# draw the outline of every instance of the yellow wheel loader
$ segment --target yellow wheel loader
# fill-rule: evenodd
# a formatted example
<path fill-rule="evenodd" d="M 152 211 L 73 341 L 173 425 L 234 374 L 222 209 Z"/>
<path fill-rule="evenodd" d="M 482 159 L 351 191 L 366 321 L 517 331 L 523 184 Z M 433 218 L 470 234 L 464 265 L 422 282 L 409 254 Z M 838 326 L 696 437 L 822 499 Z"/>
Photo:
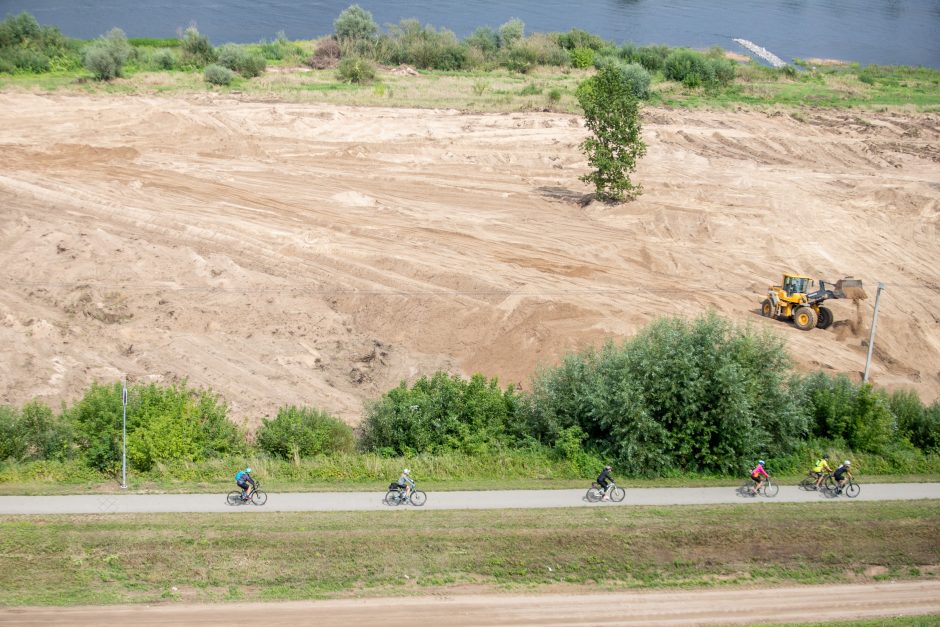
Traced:
<path fill-rule="evenodd" d="M 844 278 L 833 284 L 820 280 L 818 289 L 810 291 L 815 282 L 808 277 L 794 274 L 784 274 L 782 284 L 768 288 L 768 298 L 762 302 L 761 311 L 763 316 L 792 320 L 797 328 L 808 331 L 814 328 L 825 329 L 832 325 L 834 318 L 832 311 L 821 304 L 830 299 L 866 299 L 867 295 L 862 286 L 862 280 Z"/>

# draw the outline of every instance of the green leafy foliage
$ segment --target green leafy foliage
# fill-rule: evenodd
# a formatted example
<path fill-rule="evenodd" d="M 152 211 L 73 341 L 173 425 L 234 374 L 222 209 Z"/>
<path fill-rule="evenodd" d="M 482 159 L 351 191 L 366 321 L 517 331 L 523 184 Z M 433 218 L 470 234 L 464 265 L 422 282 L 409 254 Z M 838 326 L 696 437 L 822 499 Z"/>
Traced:
<path fill-rule="evenodd" d="M 147 386 L 137 385 L 129 387 L 127 415 L 127 456 L 135 468 L 146 470 L 158 462 L 181 460 L 195 461 L 216 455 L 246 450 L 244 437 L 226 417 L 226 408 L 217 397 L 206 391 L 191 390 L 186 385 L 162 387 L 152 384 Z M 115 472 L 120 464 L 122 452 L 122 384 L 118 382 L 108 386 L 93 384 L 80 401 L 64 412 L 65 418 L 74 426 L 77 444 L 88 466 L 104 472 Z"/>
<path fill-rule="evenodd" d="M 120 461 L 122 449 L 121 433 L 123 414 L 121 395 L 122 386 L 120 382 L 105 386 L 94 383 L 79 401 L 65 412 L 66 419 L 75 426 L 76 440 L 83 458 L 88 466 L 104 472 L 117 470 Z M 133 430 L 137 423 L 137 416 L 132 411 L 128 421 L 128 429 Z"/>
<path fill-rule="evenodd" d="M 178 64 L 178 60 L 177 56 L 172 50 L 166 49 L 158 50 L 149 56 L 148 63 L 153 67 L 159 70 L 171 70 L 176 68 Z"/>
<path fill-rule="evenodd" d="M 500 43 L 499 34 L 490 27 L 478 27 L 464 40 L 467 45 L 478 49 L 486 55 L 492 55 L 498 50 Z"/>
<path fill-rule="evenodd" d="M 218 397 L 207 391 L 190 390 L 185 384 L 180 386 L 160 387 L 152 384 L 148 386 L 136 386 L 129 391 L 129 412 L 135 415 L 135 428 L 129 431 L 128 444 L 128 458 L 137 469 L 148 470 L 157 462 L 195 461 L 246 450 L 244 437 L 226 417 L 227 409 Z"/>
<path fill-rule="evenodd" d="M 114 28 L 109 33 L 95 41 L 84 53 L 84 64 L 98 80 L 109 80 L 122 75 L 123 69 L 128 60 L 134 53 L 134 48 L 130 45 L 124 32 L 118 28 Z"/>
<path fill-rule="evenodd" d="M 787 394 L 785 379 L 790 364 L 779 340 L 733 326 L 712 313 L 693 321 L 671 318 L 660 319 L 620 346 L 608 342 L 600 351 L 590 350 L 568 356 L 558 368 L 542 371 L 533 384 L 527 430 L 542 441 L 557 443 L 565 429 L 577 426 L 586 434 L 588 443 L 616 462 L 617 467 L 630 474 L 660 474 L 672 470 L 733 472 L 745 458 L 787 451 L 806 433 L 807 425 L 797 403 Z"/>
<path fill-rule="evenodd" d="M 517 412 L 519 398 L 513 387 L 501 390 L 496 379 L 488 380 L 478 373 L 469 380 L 437 371 L 431 378 L 423 377 L 409 387 L 403 382 L 368 407 L 362 427 L 362 445 L 364 449 L 394 454 L 411 454 L 452 450 L 470 453 L 482 453 L 512 441 L 509 429 Z"/>
<path fill-rule="evenodd" d="M 677 49 L 670 53 L 663 63 L 663 72 L 666 79 L 680 82 L 687 87 L 706 87 L 711 88 L 726 85 L 734 80 L 735 72 L 735 66 L 730 60 L 722 58 L 711 58 L 698 52 L 687 49 Z"/>
<path fill-rule="evenodd" d="M 640 64 L 627 62 L 618 57 L 609 55 L 595 57 L 594 64 L 597 69 L 608 67 L 618 72 L 622 75 L 622 79 L 630 85 L 631 91 L 636 98 L 641 100 L 649 98 L 650 92 L 651 77 L 649 72 Z"/>
<path fill-rule="evenodd" d="M 557 42 L 559 46 L 566 50 L 572 51 L 579 48 L 587 48 L 595 51 L 599 51 L 610 46 L 608 42 L 600 37 L 579 29 L 572 29 L 566 33 L 561 33 L 557 35 Z"/>
<path fill-rule="evenodd" d="M 237 73 L 246 78 L 251 78 L 259 76 L 265 72 L 266 66 L 266 60 L 261 54 L 249 52 L 245 47 L 235 44 L 227 44 L 222 46 L 218 50 L 218 56 L 217 63 Z"/>
<path fill-rule="evenodd" d="M 78 59 L 78 42 L 62 35 L 57 27 L 41 26 L 31 14 L 23 12 L 17 15 L 6 17 L 0 24 L 0 72 L 14 73 L 21 72 L 33 72 L 37 73 L 50 71 L 56 63 L 57 59 L 71 59 L 64 65 L 74 65 Z M 58 61 L 58 65 L 63 65 L 63 61 Z"/>
<path fill-rule="evenodd" d="M 216 61 L 217 57 L 217 53 L 215 49 L 211 44 L 207 36 L 199 32 L 195 26 L 190 26 L 182 33 L 180 37 L 181 59 L 183 64 L 198 68 L 202 68 Z"/>
<path fill-rule="evenodd" d="M 224 86 L 231 84 L 235 79 L 236 75 L 233 71 L 226 67 L 214 63 L 207 66 L 204 71 L 204 78 L 206 82 L 217 85 Z"/>
<path fill-rule="evenodd" d="M 525 26 L 523 21 L 518 18 L 512 18 L 500 26 L 498 31 L 500 47 L 504 48 L 508 48 L 523 40 L 525 31 Z"/>
<path fill-rule="evenodd" d="M 369 61 L 360 57 L 346 57 L 341 59 L 337 67 L 337 78 L 343 82 L 359 84 L 370 82 L 375 79 L 375 66 Z"/>
<path fill-rule="evenodd" d="M 424 69 L 457 70 L 465 66 L 467 47 L 461 43 L 454 33 L 446 29 L 438 30 L 429 25 L 423 25 L 416 19 L 407 19 L 390 27 L 386 48 L 386 54 L 391 64 L 407 64 Z"/>
<path fill-rule="evenodd" d="M 356 450 L 356 439 L 353 430 L 346 424 L 322 411 L 311 408 L 290 406 L 280 409 L 274 420 L 264 419 L 256 435 L 256 441 L 261 450 L 276 457 L 298 461 L 302 458 L 325 454 L 340 453 L 350 453 Z"/>
<path fill-rule="evenodd" d="M 33 460 L 64 460 L 70 458 L 72 451 L 72 434 L 69 425 L 54 414 L 47 405 L 35 400 L 26 404 L 20 409 L 8 406 L 0 406 L 0 460 L 28 461 Z"/>
<path fill-rule="evenodd" d="M 299 58 L 303 53 L 303 48 L 289 40 L 284 32 L 280 31 L 276 35 L 274 40 L 270 42 L 263 40 L 259 45 L 259 50 L 263 58 L 271 60 L 283 60 L 289 57 Z"/>
<path fill-rule="evenodd" d="M 570 53 L 572 66 L 576 68 L 586 68 L 592 66 L 595 61 L 595 52 L 593 49 L 586 47 L 576 47 Z"/>
<path fill-rule="evenodd" d="M 354 4 L 343 10 L 334 22 L 334 32 L 337 39 L 341 41 L 350 40 L 374 40 L 378 33 L 378 27 L 371 13 L 358 5 Z"/>
<path fill-rule="evenodd" d="M 889 407 L 896 420 L 898 432 L 915 446 L 924 451 L 940 451 L 940 400 L 936 401 L 928 407 L 924 406 L 916 394 L 910 391 L 896 391 L 889 396 L 888 401 Z"/>
<path fill-rule="evenodd" d="M 875 453 L 885 452 L 894 438 L 894 421 L 887 398 L 873 389 L 870 384 L 855 384 L 842 374 L 832 378 L 822 371 L 810 375 L 804 379 L 800 387 L 811 408 L 815 434 L 822 438 L 846 443 L 853 450 Z"/>
<path fill-rule="evenodd" d="M 591 134 L 582 144 L 592 171 L 580 179 L 594 185 L 597 197 L 604 200 L 619 201 L 637 196 L 642 188 L 632 182 L 629 175 L 636 168 L 636 161 L 646 152 L 646 145 L 642 138 L 638 103 L 633 86 L 618 69 L 607 66 L 600 69 L 598 73 L 580 84 L 577 91 L 577 98 L 584 111 L 585 123 Z"/>

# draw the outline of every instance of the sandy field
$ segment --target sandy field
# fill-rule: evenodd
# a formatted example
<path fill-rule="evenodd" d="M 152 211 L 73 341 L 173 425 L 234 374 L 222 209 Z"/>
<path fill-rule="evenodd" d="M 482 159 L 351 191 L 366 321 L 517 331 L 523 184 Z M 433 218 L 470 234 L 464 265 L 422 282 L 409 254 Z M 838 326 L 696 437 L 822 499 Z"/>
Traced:
<path fill-rule="evenodd" d="M 0 403 L 75 401 L 92 381 L 180 381 L 213 388 L 230 403 L 233 418 L 251 426 L 290 403 L 317 406 L 357 423 L 363 404 L 399 382 L 440 370 L 498 376 L 501 382 L 526 384 L 537 365 L 555 363 L 564 352 L 628 336 L 661 314 L 695 316 L 711 308 L 741 323 L 769 328 L 784 338 L 800 368 L 861 375 L 877 282 L 885 282 L 871 379 L 889 389 L 912 388 L 927 402 L 940 397 L 940 114 L 804 111 L 795 117 L 780 112 L 645 109 L 644 134 L 650 147 L 635 176 L 646 190 L 638 201 L 613 207 L 589 201 L 580 117 L 554 113 L 467 114 L 456 110 L 367 109 L 251 100 L 241 95 L 148 96 L 4 93 L 0 93 Z M 860 277 L 872 299 L 833 301 L 834 327 L 808 332 L 758 316 L 766 288 L 788 270 L 828 280 Z"/>

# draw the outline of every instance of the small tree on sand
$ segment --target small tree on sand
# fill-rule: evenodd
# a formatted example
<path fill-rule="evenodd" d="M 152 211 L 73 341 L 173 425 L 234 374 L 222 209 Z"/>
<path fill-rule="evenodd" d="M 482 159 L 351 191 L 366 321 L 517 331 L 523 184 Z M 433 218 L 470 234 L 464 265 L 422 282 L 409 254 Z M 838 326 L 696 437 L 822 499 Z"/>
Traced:
<path fill-rule="evenodd" d="M 632 182 L 629 175 L 635 168 L 637 159 L 645 154 L 646 146 L 642 139 L 638 99 L 634 96 L 632 86 L 616 68 L 607 66 L 602 68 L 597 74 L 581 83 L 576 94 L 584 112 L 586 125 L 593 135 L 584 140 L 582 147 L 593 171 L 579 178 L 595 186 L 597 198 L 609 201 L 621 201 L 634 198 L 642 191 L 641 186 Z"/>

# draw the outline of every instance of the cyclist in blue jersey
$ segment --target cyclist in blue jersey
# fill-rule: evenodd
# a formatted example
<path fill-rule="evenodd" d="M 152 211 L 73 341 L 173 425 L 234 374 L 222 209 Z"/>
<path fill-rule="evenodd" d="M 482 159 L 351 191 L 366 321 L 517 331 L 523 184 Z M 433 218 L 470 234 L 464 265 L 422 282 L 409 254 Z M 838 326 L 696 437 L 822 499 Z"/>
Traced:
<path fill-rule="evenodd" d="M 247 468 L 236 473 L 235 478 L 236 484 L 241 488 L 243 492 L 241 496 L 242 500 L 248 500 L 255 486 L 255 482 L 251 476 L 252 468 Z"/>

